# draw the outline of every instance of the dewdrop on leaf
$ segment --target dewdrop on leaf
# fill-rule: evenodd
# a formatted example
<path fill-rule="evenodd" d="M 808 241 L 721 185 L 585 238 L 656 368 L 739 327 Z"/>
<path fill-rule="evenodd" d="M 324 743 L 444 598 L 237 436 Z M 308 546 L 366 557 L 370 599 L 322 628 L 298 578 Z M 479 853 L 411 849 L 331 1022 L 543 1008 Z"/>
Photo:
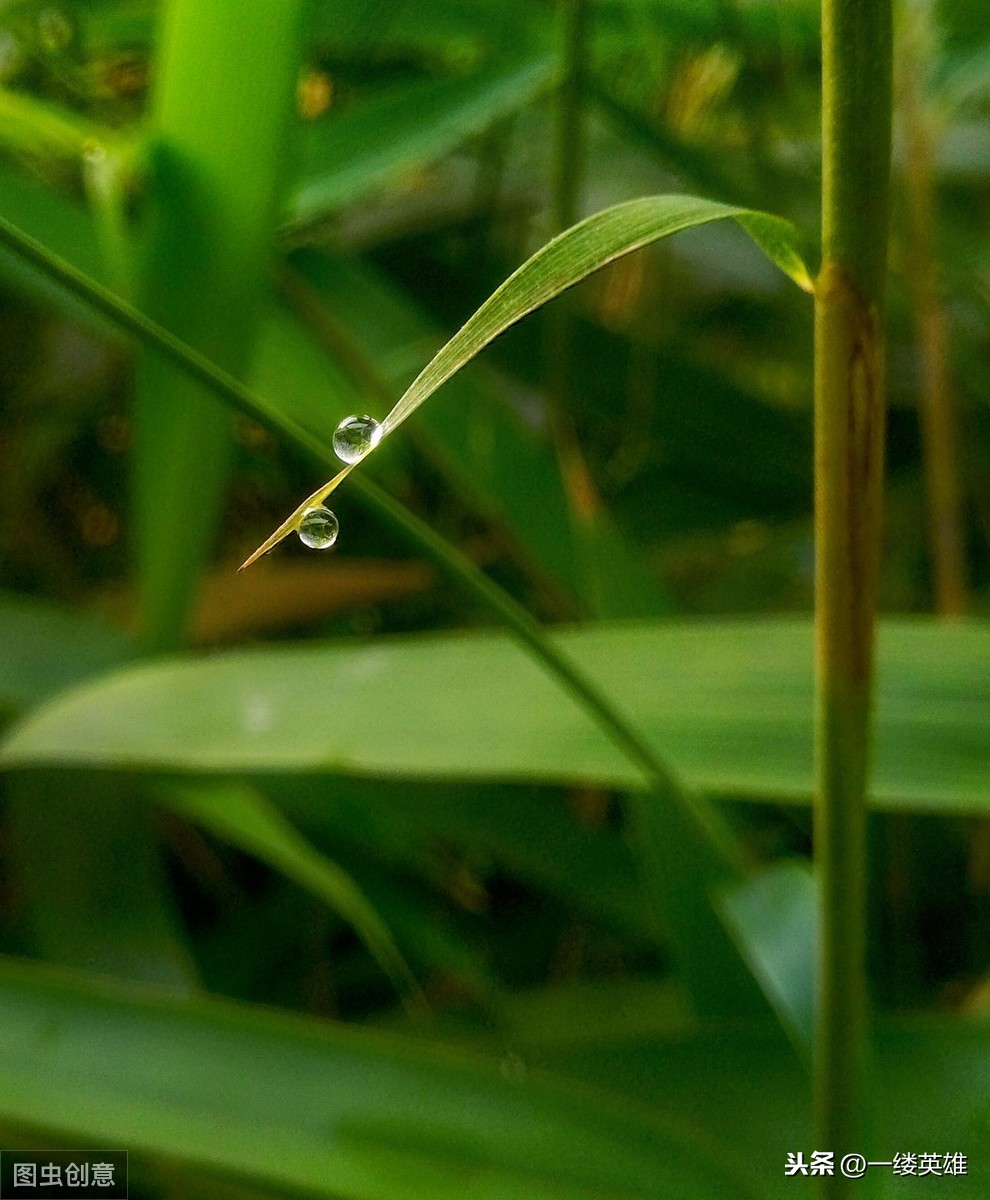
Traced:
<path fill-rule="evenodd" d="M 378 445 L 383 435 L 383 426 L 373 418 L 367 415 L 352 415 L 343 419 L 335 430 L 332 441 L 334 451 L 343 462 L 353 465 Z"/>
<path fill-rule="evenodd" d="M 302 517 L 298 530 L 298 535 L 303 544 L 312 549 L 324 550 L 333 546 L 337 539 L 339 531 L 339 523 L 334 513 L 324 506 L 315 506 L 306 510 Z"/>

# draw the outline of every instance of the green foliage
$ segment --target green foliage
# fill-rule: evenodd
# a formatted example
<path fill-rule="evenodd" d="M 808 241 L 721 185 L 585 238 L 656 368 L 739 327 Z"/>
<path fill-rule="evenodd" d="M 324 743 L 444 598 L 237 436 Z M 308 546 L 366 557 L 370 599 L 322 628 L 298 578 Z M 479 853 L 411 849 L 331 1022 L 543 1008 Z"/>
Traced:
<path fill-rule="evenodd" d="M 0 911 L 0 1143 L 123 1147 L 132 1151 L 132 1194 L 505 1199 L 804 1196 L 815 1181 L 783 1176 L 786 1154 L 817 1149 L 809 1115 L 817 883 L 809 870 L 812 757 L 811 307 L 774 267 L 811 289 L 801 256 L 818 222 L 818 5 L 600 0 L 564 63 L 557 12 L 540 0 L 211 4 L 180 0 L 11 0 L 0 8 L 0 721 L 0 828 L 5 886 Z M 871 980 L 881 1011 L 869 1074 L 876 1116 L 871 1155 L 967 1153 L 968 1177 L 879 1178 L 884 1196 L 973 1197 L 987 1193 L 986 885 L 987 612 L 985 314 L 985 19 L 972 0 L 938 6 L 913 52 L 939 205 L 938 268 L 967 433 L 959 458 L 972 620 L 948 625 L 929 619 L 931 539 L 922 516 L 928 460 L 912 412 L 925 372 L 914 356 L 916 228 L 895 196 L 891 292 L 891 472 L 871 783 Z M 235 566 L 334 465 L 332 431 L 352 412 L 385 418 L 386 438 L 339 487 L 337 550 L 306 561 L 289 545 L 240 576 Z M 561 205 L 552 178 L 569 128 L 568 200 L 586 219 L 554 241 Z M 564 367 L 553 348 L 554 298 L 568 289 Z M 852 165 L 841 182 L 855 200 L 863 182 Z"/>
<path fill-rule="evenodd" d="M 590 719 L 586 711 L 518 651 L 505 635 L 475 633 L 369 643 L 241 650 L 199 661 L 175 660 L 131 666 L 61 694 L 13 729 L 0 751 L 0 765 L 224 773 L 327 770 L 339 775 L 465 780 L 528 780 L 619 789 L 642 786 L 643 775 Z M 811 629 L 805 622 L 776 620 L 702 624 L 670 621 L 578 628 L 553 639 L 608 694 L 620 696 L 631 718 L 693 787 L 728 798 L 807 804 L 811 794 Z M 990 711 L 988 681 L 970 668 L 990 655 L 990 631 L 981 625 L 942 628 L 934 623 L 890 622 L 881 628 L 873 803 L 883 810 L 986 814 L 984 732 Z M 324 704 L 330 715 L 325 727 L 315 732 L 311 717 Z"/>

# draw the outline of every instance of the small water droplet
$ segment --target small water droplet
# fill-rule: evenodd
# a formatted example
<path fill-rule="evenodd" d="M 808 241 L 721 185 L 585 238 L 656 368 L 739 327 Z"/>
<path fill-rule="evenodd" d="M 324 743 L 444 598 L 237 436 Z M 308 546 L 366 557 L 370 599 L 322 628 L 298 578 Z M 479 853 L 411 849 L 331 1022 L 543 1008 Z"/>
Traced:
<path fill-rule="evenodd" d="M 333 436 L 333 448 L 340 459 L 349 464 L 356 463 L 379 443 L 383 435 L 383 426 L 369 415 L 353 415 L 347 417 L 340 422 Z"/>
<path fill-rule="evenodd" d="M 333 512 L 324 506 L 316 506 L 306 510 L 302 518 L 298 531 L 298 535 L 303 544 L 312 549 L 324 550 L 330 548 L 336 542 L 339 531 L 339 523 Z"/>

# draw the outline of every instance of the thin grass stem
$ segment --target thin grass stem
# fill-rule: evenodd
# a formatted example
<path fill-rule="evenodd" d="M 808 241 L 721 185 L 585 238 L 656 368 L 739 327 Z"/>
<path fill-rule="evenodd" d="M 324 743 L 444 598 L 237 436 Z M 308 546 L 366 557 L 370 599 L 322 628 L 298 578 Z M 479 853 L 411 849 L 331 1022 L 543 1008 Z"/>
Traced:
<path fill-rule="evenodd" d="M 868 1032 L 866 968 L 866 798 L 869 774 L 874 631 L 881 516 L 885 399 L 882 305 L 885 282 L 889 199 L 892 40 L 890 0 L 825 0 L 823 7 L 823 264 L 816 284 L 815 391 L 816 625 L 816 739 L 815 856 L 819 887 L 820 923 L 814 1068 L 816 1148 L 834 1152 L 836 1164 L 847 1153 L 864 1153 Z M 837 1173 L 820 1178 L 821 1195 L 831 1200 L 853 1195 L 860 1183 Z"/>
<path fill-rule="evenodd" d="M 546 398 L 551 434 L 568 503 L 571 535 L 582 593 L 580 599 L 584 609 L 598 615 L 603 608 L 594 547 L 588 535 L 588 526 L 597 520 L 602 504 L 580 445 L 572 414 L 575 350 L 576 352 L 574 295 L 564 294 L 547 311 L 545 354 Z M 593 10 L 591 0 L 562 0 L 560 42 L 561 79 L 556 100 L 552 189 L 553 234 L 560 233 L 578 221 L 585 160 L 585 108 L 587 99 L 588 45 Z"/>
<path fill-rule="evenodd" d="M 948 322 L 940 291 L 936 237 L 937 224 L 934 167 L 936 136 L 933 116 L 923 94 L 925 64 L 933 37 L 930 14 L 925 6 L 903 4 L 902 9 L 902 51 L 898 57 L 898 100 L 905 142 L 904 179 L 908 233 L 907 281 L 911 291 L 918 339 L 919 389 L 918 395 L 929 524 L 929 543 L 936 613 L 948 618 L 966 614 L 968 601 L 956 399 L 950 375 Z"/>

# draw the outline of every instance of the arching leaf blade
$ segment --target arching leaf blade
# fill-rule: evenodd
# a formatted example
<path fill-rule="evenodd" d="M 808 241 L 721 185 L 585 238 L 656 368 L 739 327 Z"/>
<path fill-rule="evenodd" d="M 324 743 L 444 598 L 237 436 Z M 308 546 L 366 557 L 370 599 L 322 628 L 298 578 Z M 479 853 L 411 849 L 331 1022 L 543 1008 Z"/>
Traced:
<path fill-rule="evenodd" d="M 668 195 L 638 198 L 604 209 L 560 234 L 533 255 L 504 282 L 428 364 L 403 395 L 383 423 L 386 435 L 400 424 L 441 385 L 499 335 L 527 315 L 613 261 L 672 234 L 721 219 L 736 219 L 765 254 L 804 290 L 811 292 L 811 278 L 798 250 L 796 229 L 787 222 L 772 215 L 690 196 Z"/>
<path fill-rule="evenodd" d="M 609 263 L 674 233 L 723 219 L 735 219 L 767 257 L 804 290 L 811 292 L 814 285 L 799 252 L 797 230 L 788 222 L 770 214 L 686 195 L 673 194 L 632 199 L 601 211 L 564 231 L 531 256 L 502 284 L 422 370 L 383 421 L 383 440 L 449 379 L 508 328 Z M 315 501 L 309 496 L 241 566 L 242 571 L 298 527 L 306 508 Z M 337 477 L 316 494 L 326 498 L 343 478 Z"/>

